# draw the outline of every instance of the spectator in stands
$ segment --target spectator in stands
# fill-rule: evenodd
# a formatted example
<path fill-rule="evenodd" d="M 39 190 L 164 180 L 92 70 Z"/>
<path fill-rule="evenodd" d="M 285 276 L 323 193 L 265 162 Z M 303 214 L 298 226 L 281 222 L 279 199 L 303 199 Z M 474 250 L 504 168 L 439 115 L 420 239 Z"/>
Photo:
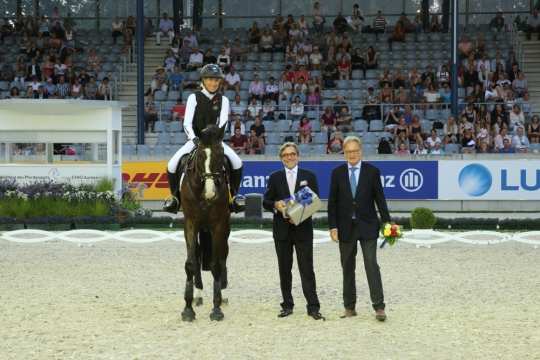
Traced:
<path fill-rule="evenodd" d="M 186 105 L 183 102 L 181 97 L 179 97 L 176 102 L 176 103 L 171 109 L 171 120 L 174 121 L 179 121 L 182 125 L 184 118 L 186 109 Z"/>
<path fill-rule="evenodd" d="M 248 141 L 248 139 L 246 135 L 242 134 L 240 129 L 240 127 L 233 128 L 234 135 L 230 137 L 229 143 L 230 143 L 233 150 L 238 154 L 243 154 L 247 153 Z"/>
<path fill-rule="evenodd" d="M 260 39 L 259 46 L 260 50 L 263 52 L 268 52 L 273 54 L 274 48 L 274 40 L 271 29 L 267 26 L 263 31 Z"/>
<path fill-rule="evenodd" d="M 505 22 L 502 11 L 498 11 L 494 18 L 490 21 L 489 26 L 492 29 L 498 31 L 496 32 L 500 32 L 504 29 L 505 25 Z"/>
<path fill-rule="evenodd" d="M 256 52 L 257 50 L 260 42 L 261 36 L 261 32 L 258 26 L 257 22 L 253 22 L 252 26 L 251 27 L 248 31 L 248 39 L 249 43 Z"/>
<path fill-rule="evenodd" d="M 215 57 L 211 48 L 208 48 L 203 57 L 203 63 L 204 65 L 209 64 L 216 64 L 217 62 L 217 60 L 216 55 Z"/>
<path fill-rule="evenodd" d="M 327 132 L 329 137 L 331 133 L 336 131 L 337 119 L 335 114 L 332 110 L 332 108 L 327 106 L 321 116 L 320 123 L 321 121 L 321 131 L 326 132 Z"/>
<path fill-rule="evenodd" d="M 384 119 L 384 123 L 385 131 L 387 131 L 391 133 L 395 133 L 395 129 L 398 125 L 400 121 L 401 115 L 401 113 L 398 105 L 394 105 L 387 113 Z"/>
<path fill-rule="evenodd" d="M 43 88 L 43 98 L 45 99 L 49 99 L 56 98 L 57 96 L 57 88 L 53 81 L 53 79 L 49 77 L 46 83 Z"/>
<path fill-rule="evenodd" d="M 262 154 L 264 153 L 264 142 L 261 137 L 257 137 L 255 130 L 251 130 L 250 135 L 248 139 L 247 150 L 248 148 L 247 153 L 251 155 Z"/>
<path fill-rule="evenodd" d="M 462 152 L 465 153 L 474 153 L 475 151 L 476 146 L 476 142 L 474 138 L 473 130 L 471 129 L 465 129 L 462 136 L 461 142 Z"/>
<path fill-rule="evenodd" d="M 167 49 L 167 54 L 164 60 L 164 62 L 163 64 L 167 72 L 172 72 L 177 64 L 177 57 L 176 57 L 171 49 Z"/>
<path fill-rule="evenodd" d="M 82 84 L 80 84 L 79 79 L 75 76 L 72 80 L 71 88 L 70 93 L 71 93 L 71 97 L 75 99 L 79 99 L 79 100 L 84 98 L 84 94 L 83 91 L 84 89 Z"/>
<path fill-rule="evenodd" d="M 147 97 L 144 110 L 145 130 L 147 132 L 149 131 L 154 132 L 155 123 L 158 119 L 158 115 L 154 101 L 153 95 L 150 93 Z"/>
<path fill-rule="evenodd" d="M 523 127 L 525 123 L 525 118 L 524 114 L 519 105 L 515 104 L 514 104 L 512 108 L 512 110 L 509 115 L 510 127 L 510 129 L 515 130 L 519 127 Z"/>
<path fill-rule="evenodd" d="M 410 150 L 408 144 L 405 142 L 400 142 L 397 147 L 395 153 L 396 155 L 401 156 L 405 156 L 410 155 Z"/>
<path fill-rule="evenodd" d="M 231 52 L 230 57 L 231 55 L 231 61 L 236 61 L 241 62 L 246 60 L 246 57 L 247 51 L 242 45 L 239 38 L 235 38 L 235 39 L 231 48 Z"/>
<path fill-rule="evenodd" d="M 431 130 L 431 136 L 427 138 L 426 142 L 427 148 L 430 151 L 434 148 L 436 143 L 441 144 L 441 140 L 438 135 L 436 130 L 432 129 L 434 130 Z"/>
<path fill-rule="evenodd" d="M 298 126 L 298 139 L 299 143 L 303 144 L 307 144 L 311 142 L 312 140 L 312 126 L 310 121 L 308 117 L 304 115 L 301 119 Z"/>
<path fill-rule="evenodd" d="M 335 131 L 330 137 L 327 146 L 327 153 L 330 154 L 342 154 L 343 152 L 343 143 L 344 141 L 342 133 L 339 131 Z"/>
<path fill-rule="evenodd" d="M 159 31 L 156 32 L 156 44 L 160 46 L 161 37 L 162 35 L 167 36 L 169 40 L 169 44 L 171 44 L 173 39 L 175 35 L 174 30 L 174 25 L 173 21 L 169 18 L 167 13 L 163 13 L 163 15 L 159 23 Z"/>
<path fill-rule="evenodd" d="M 480 141 L 482 142 L 478 142 L 476 153 L 480 153 L 484 154 L 487 153 L 491 153 L 491 151 L 489 143 L 485 141 Z"/>
<path fill-rule="evenodd" d="M 459 129 L 454 117 L 453 116 L 449 116 L 447 122 L 444 124 L 443 129 L 443 133 L 445 137 L 449 137 L 453 143 L 457 143 L 458 142 L 459 134 Z"/>
<path fill-rule="evenodd" d="M 380 33 L 384 33 L 386 28 L 387 22 L 385 18 L 382 14 L 382 10 L 379 10 L 373 22 L 373 31 L 376 35 L 376 39 L 378 42 L 378 34 Z"/>
<path fill-rule="evenodd" d="M 507 130 L 506 126 L 502 126 L 499 131 L 499 132 L 496 137 L 495 135 L 494 142 L 494 147 L 496 151 L 500 152 L 501 148 L 502 150 L 504 146 L 504 142 L 506 139 L 510 145 L 511 143 L 512 138 L 508 135 Z"/>
<path fill-rule="evenodd" d="M 182 91 L 183 87 L 184 76 L 180 70 L 180 67 L 177 65 L 175 65 L 172 72 L 168 74 L 168 82 L 170 86 L 170 89 L 176 91 Z"/>
<path fill-rule="evenodd" d="M 239 94 L 238 93 L 234 96 L 234 100 L 232 101 L 230 106 L 231 110 L 231 114 L 238 114 L 243 116 L 246 113 L 247 107 L 241 99 Z"/>
<path fill-rule="evenodd" d="M 324 88 L 334 88 L 337 86 L 336 85 L 335 81 L 338 80 L 339 76 L 339 72 L 334 61 L 330 60 L 324 68 L 322 75 L 324 86 Z"/>
<path fill-rule="evenodd" d="M 101 69 L 101 59 L 94 48 L 91 48 L 89 52 L 88 58 L 87 61 L 87 71 L 88 71 L 95 74 L 99 73 Z"/>
<path fill-rule="evenodd" d="M 268 82 L 265 87 L 264 94 L 264 98 L 272 100 L 275 103 L 277 103 L 279 99 L 279 91 L 280 91 L 279 87 L 277 83 L 275 83 L 275 80 L 273 76 L 270 76 Z"/>
<path fill-rule="evenodd" d="M 416 155 L 426 155 L 428 154 L 428 150 L 426 149 L 423 141 L 419 141 L 417 139 L 414 149 L 413 154 Z M 437 150 L 436 148 L 432 149 L 436 152 Z M 421 136 L 420 139 L 421 140 Z"/>
<path fill-rule="evenodd" d="M 113 41 L 113 45 L 117 43 L 117 38 L 121 36 L 122 36 L 123 32 L 124 25 L 122 21 L 117 17 L 115 17 L 112 23 L 111 28 Z"/>
<path fill-rule="evenodd" d="M 10 22 L 8 18 L 2 18 L 4 19 L 0 19 L 0 44 L 4 45 L 4 41 L 5 37 L 10 36 L 14 31 L 13 27 Z"/>
<path fill-rule="evenodd" d="M 112 99 L 112 89 L 108 77 L 104 77 L 98 87 L 98 91 L 96 97 L 96 99 L 101 100 L 106 100 L 111 101 Z"/>
<path fill-rule="evenodd" d="M 392 43 L 395 42 L 405 42 L 405 29 L 402 24 L 401 22 L 397 22 L 393 30 L 392 34 L 388 38 L 388 40 L 389 50 L 392 51 Z"/>
<path fill-rule="evenodd" d="M 503 145 L 498 150 L 499 153 L 515 153 L 516 151 L 516 150 L 512 145 L 511 140 L 507 139 L 509 138 L 504 138 L 503 141 Z"/>
<path fill-rule="evenodd" d="M 261 111 L 262 111 L 262 107 L 258 101 L 256 97 L 252 97 L 249 104 L 247 108 L 246 114 L 249 120 L 253 119 L 257 116 L 259 116 Z"/>
<path fill-rule="evenodd" d="M 217 58 L 217 64 L 224 68 L 228 66 L 230 66 L 231 62 L 230 56 L 227 54 L 226 55 L 226 51 L 224 47 L 222 47 L 220 51 L 220 53 Z"/>
<path fill-rule="evenodd" d="M 338 67 L 339 75 L 339 79 L 342 80 L 350 80 L 351 68 L 351 59 L 349 54 L 345 52 L 340 58 L 337 65 Z"/>
<path fill-rule="evenodd" d="M 264 125 L 261 120 L 261 118 L 258 114 L 254 119 L 254 123 L 250 126 L 250 131 L 254 131 L 257 137 L 261 138 L 264 144 L 266 141 L 266 130 Z"/>
<path fill-rule="evenodd" d="M 91 100 L 96 100 L 97 90 L 98 92 L 98 86 L 96 82 L 96 78 L 94 76 L 90 76 L 89 81 L 85 86 L 85 98 Z"/>
<path fill-rule="evenodd" d="M 50 36 L 49 29 L 49 22 L 46 16 L 42 14 L 41 19 L 39 22 L 39 26 L 38 35 L 41 37 L 48 37 Z"/>
<path fill-rule="evenodd" d="M 523 153 L 527 152 L 530 144 L 529 140 L 526 135 L 524 131 L 524 127 L 523 126 L 519 126 L 518 128 L 517 126 L 516 134 L 513 136 L 512 141 L 512 147 L 514 147 L 515 151 L 519 153 Z"/>
<path fill-rule="evenodd" d="M 57 87 L 58 98 L 63 99 L 69 98 L 70 96 L 70 84 L 65 82 L 65 78 L 62 74 L 59 78 L 58 82 Z"/>
<path fill-rule="evenodd" d="M 276 119 L 274 114 L 276 109 L 276 102 L 269 98 L 265 98 L 262 108 L 262 112 L 263 120 L 267 121 L 271 121 Z"/>
<path fill-rule="evenodd" d="M 532 12 L 532 16 L 528 17 L 526 36 L 529 41 L 530 41 L 532 32 L 537 32 L 538 34 L 538 40 L 540 40 L 540 18 L 539 14 L 538 9 L 534 9 Z"/>
<path fill-rule="evenodd" d="M 290 110 L 291 118 L 294 121 L 299 121 L 304 114 L 304 106 L 299 96 L 295 96 L 293 102 L 290 106 Z"/>
<path fill-rule="evenodd" d="M 338 130 L 344 133 L 347 133 L 352 131 L 353 130 L 352 121 L 352 117 L 347 106 L 343 107 L 341 107 L 339 113 L 336 112 L 338 115 L 336 122 L 336 126 Z"/>
<path fill-rule="evenodd" d="M 312 12 L 313 21 L 313 25 L 315 32 L 320 33 L 324 32 L 323 31 L 324 25 L 325 20 L 321 13 L 320 5 L 318 1 L 314 2 Z"/>
<path fill-rule="evenodd" d="M 320 92 L 318 87 L 313 88 L 315 89 L 309 90 L 308 91 L 307 101 L 308 109 L 311 110 L 318 110 L 321 103 L 321 97 Z"/>
<path fill-rule="evenodd" d="M 9 98 L 16 99 L 21 97 L 19 89 L 16 87 L 12 87 L 10 90 Z"/>
<path fill-rule="evenodd" d="M 309 65 L 309 58 L 307 54 L 305 53 L 303 48 L 299 48 L 298 52 L 297 52 L 295 60 L 295 64 L 298 66 L 301 66 L 299 65 L 305 66 Z"/>
<path fill-rule="evenodd" d="M 254 78 L 254 79 L 250 82 L 248 91 L 251 99 L 255 98 L 256 99 L 260 101 L 262 100 L 265 94 L 265 87 L 263 82 L 259 79 L 259 75 L 255 73 Z"/>
<path fill-rule="evenodd" d="M 348 28 L 348 24 L 347 21 L 340 11 L 334 20 L 333 25 L 334 29 L 337 34 L 342 34 L 346 32 Z"/>
<path fill-rule="evenodd" d="M 188 61 L 187 67 L 187 71 L 194 71 L 198 69 L 203 66 L 204 61 L 204 57 L 202 53 L 202 52 L 199 51 L 198 47 L 193 48 L 193 49 Z"/>
<path fill-rule="evenodd" d="M 467 59 L 473 52 L 474 54 L 474 46 L 473 44 L 468 37 L 464 35 L 461 39 L 458 44 L 458 49 L 459 55 L 461 59 Z"/>
<path fill-rule="evenodd" d="M 235 133 L 238 128 L 240 130 L 240 134 L 245 135 L 246 133 L 245 125 L 244 124 L 241 120 L 241 118 L 239 115 L 235 115 L 233 121 L 231 121 L 230 126 L 230 132 L 232 137 Z"/>
<path fill-rule="evenodd" d="M 323 57 L 318 46 L 314 46 L 313 48 L 313 52 L 310 54 L 309 59 L 310 66 L 312 70 L 320 70 Z"/>
<path fill-rule="evenodd" d="M 516 79 L 513 80 L 512 84 L 512 88 L 514 92 L 516 97 L 521 98 L 525 96 L 525 95 L 528 91 L 528 83 L 523 72 L 520 70 L 518 70 L 518 74 Z"/>
<path fill-rule="evenodd" d="M 224 81 L 224 86 L 225 90 L 233 90 L 237 93 L 241 92 L 240 91 L 241 79 L 234 66 L 231 66 L 226 68 L 226 73 Z"/>
<path fill-rule="evenodd" d="M 167 92 L 168 87 L 167 84 L 167 78 L 164 67 L 159 66 L 156 70 L 151 83 L 151 88 L 152 94 L 159 90 L 164 91 L 162 92 Z"/>
<path fill-rule="evenodd" d="M 31 98 L 38 99 L 42 93 L 42 88 L 41 84 L 36 76 L 32 76 L 32 81 L 28 87 L 28 92 L 27 96 Z"/>
<path fill-rule="evenodd" d="M 430 25 L 429 26 L 430 32 L 441 32 L 442 30 L 442 24 L 440 23 L 439 16 L 435 14 L 434 13 L 431 17 Z"/>
<path fill-rule="evenodd" d="M 540 119 L 537 114 L 532 117 L 532 118 L 530 123 L 528 124 L 527 133 L 529 137 L 530 143 L 539 143 L 540 141 Z"/>

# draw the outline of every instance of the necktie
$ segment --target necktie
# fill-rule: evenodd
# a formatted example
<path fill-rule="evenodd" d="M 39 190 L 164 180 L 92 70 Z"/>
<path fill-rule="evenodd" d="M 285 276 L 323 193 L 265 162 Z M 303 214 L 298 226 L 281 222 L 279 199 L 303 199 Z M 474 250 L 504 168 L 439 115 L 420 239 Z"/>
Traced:
<path fill-rule="evenodd" d="M 294 176 L 294 172 L 292 171 L 287 171 L 287 180 L 290 194 L 292 195 L 290 196 L 294 196 L 295 184 Z"/>
<path fill-rule="evenodd" d="M 350 176 L 349 181 L 350 179 L 350 185 L 353 198 L 355 197 L 357 186 L 357 182 L 356 171 L 359 169 L 356 167 L 351 167 L 350 170 Z"/>

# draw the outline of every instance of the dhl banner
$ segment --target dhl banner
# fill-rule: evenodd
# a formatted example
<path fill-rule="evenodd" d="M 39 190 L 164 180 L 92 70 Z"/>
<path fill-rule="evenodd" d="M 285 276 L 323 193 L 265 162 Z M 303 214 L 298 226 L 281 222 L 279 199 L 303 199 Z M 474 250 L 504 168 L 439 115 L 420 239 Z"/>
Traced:
<path fill-rule="evenodd" d="M 368 161 L 373 165 L 379 168 L 381 172 L 381 182 L 387 199 L 401 200 L 438 199 L 438 161 L 408 161 L 400 160 L 398 161 Z M 169 196 L 169 191 L 166 170 L 167 164 L 164 160 L 160 162 L 124 162 L 123 167 L 123 179 L 138 196 L 142 200 L 163 200 Z M 258 161 L 244 160 L 243 177 L 240 189 L 240 194 L 257 193 L 264 193 L 266 188 L 269 175 L 274 171 L 281 169 L 284 165 L 279 161 Z M 342 161 L 301 161 L 300 166 L 314 172 L 317 178 L 320 199 L 328 199 L 331 171 L 336 167 L 344 163 Z"/>
<path fill-rule="evenodd" d="M 167 165 L 167 161 L 155 162 L 123 162 L 122 167 L 122 178 L 124 182 L 127 182 L 130 188 L 139 195 L 139 199 L 144 200 L 163 200 L 168 197 L 170 193 L 168 184 L 168 180 L 166 171 Z"/>

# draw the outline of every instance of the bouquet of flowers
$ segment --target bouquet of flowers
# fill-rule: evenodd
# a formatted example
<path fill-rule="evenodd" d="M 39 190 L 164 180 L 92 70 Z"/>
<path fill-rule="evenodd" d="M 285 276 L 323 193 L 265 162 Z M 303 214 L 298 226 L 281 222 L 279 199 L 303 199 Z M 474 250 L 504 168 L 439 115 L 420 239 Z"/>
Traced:
<path fill-rule="evenodd" d="M 384 237 L 384 241 L 382 243 L 380 247 L 383 248 L 386 243 L 387 243 L 392 246 L 396 243 L 397 239 L 401 238 L 402 234 L 402 231 L 400 226 L 396 224 L 386 223 L 382 229 L 380 234 Z"/>

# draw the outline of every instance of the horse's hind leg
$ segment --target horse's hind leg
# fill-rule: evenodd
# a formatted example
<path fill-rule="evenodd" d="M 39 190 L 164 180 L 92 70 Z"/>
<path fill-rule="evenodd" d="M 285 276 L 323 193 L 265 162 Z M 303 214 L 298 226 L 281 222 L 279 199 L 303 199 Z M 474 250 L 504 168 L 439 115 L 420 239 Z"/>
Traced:
<path fill-rule="evenodd" d="M 185 307 L 181 315 L 183 321 L 191 321 L 195 320 L 195 313 L 192 306 L 193 298 L 194 283 L 193 282 L 196 271 L 195 264 L 196 266 L 196 255 L 195 242 L 196 240 L 194 236 L 193 225 L 190 221 L 186 221 L 186 232 L 185 232 L 187 251 L 187 259 L 185 265 L 186 276 L 187 274 L 186 284 L 184 296 L 185 302 Z"/>

